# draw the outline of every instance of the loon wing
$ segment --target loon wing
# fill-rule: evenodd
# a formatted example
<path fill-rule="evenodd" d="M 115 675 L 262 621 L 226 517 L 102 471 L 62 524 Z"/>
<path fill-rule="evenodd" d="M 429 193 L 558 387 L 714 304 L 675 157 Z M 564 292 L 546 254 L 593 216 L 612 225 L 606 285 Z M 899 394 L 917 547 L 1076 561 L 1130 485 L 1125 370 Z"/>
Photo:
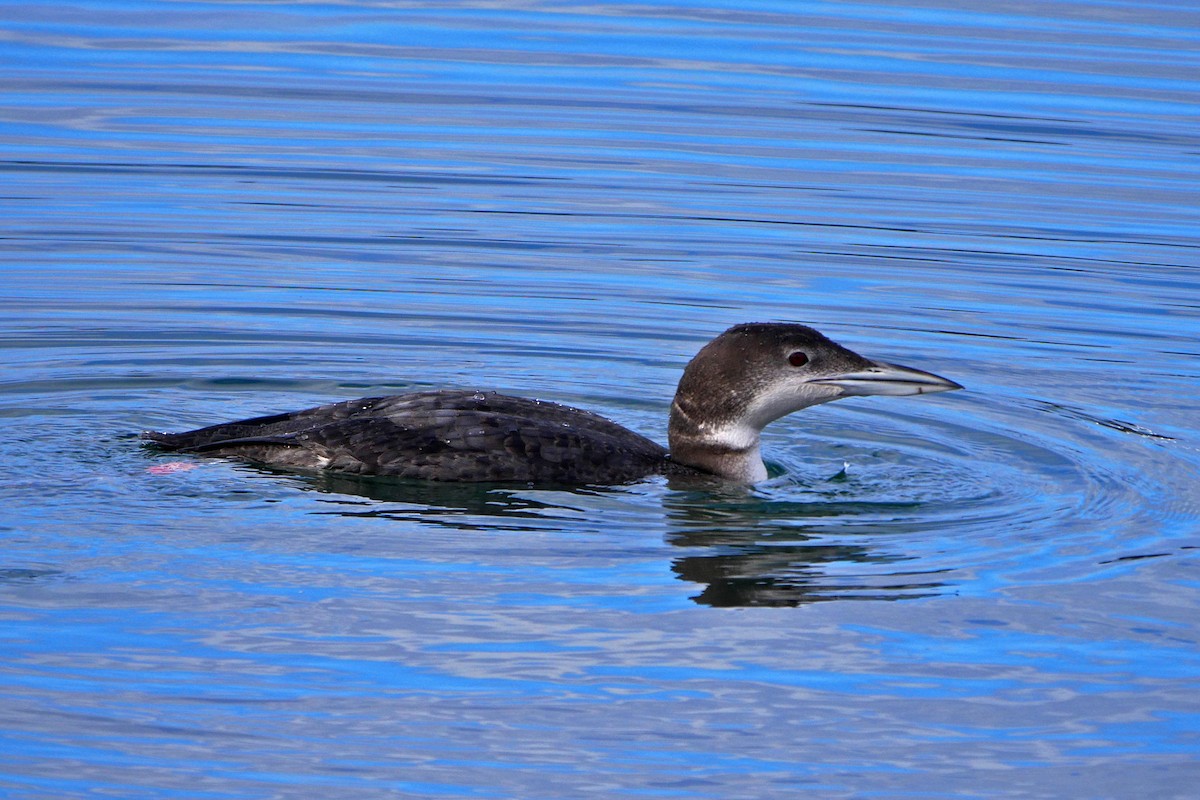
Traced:
<path fill-rule="evenodd" d="M 555 404 L 485 393 L 445 391 L 347 401 L 297 412 L 217 425 L 182 434 L 146 434 L 162 448 L 235 458 L 284 468 L 327 469 L 341 472 L 438 480 L 548 482 L 580 484 L 626 482 L 664 469 L 666 449 L 596 414 Z"/>
<path fill-rule="evenodd" d="M 211 444 L 230 443 L 236 440 L 282 437 L 330 422 L 352 418 L 357 415 L 370 414 L 377 404 L 392 398 L 381 396 L 328 404 L 299 411 L 263 416 L 214 425 L 181 433 L 168 433 L 153 431 L 143 431 L 142 437 L 154 442 L 158 447 L 167 450 L 194 451 Z"/>

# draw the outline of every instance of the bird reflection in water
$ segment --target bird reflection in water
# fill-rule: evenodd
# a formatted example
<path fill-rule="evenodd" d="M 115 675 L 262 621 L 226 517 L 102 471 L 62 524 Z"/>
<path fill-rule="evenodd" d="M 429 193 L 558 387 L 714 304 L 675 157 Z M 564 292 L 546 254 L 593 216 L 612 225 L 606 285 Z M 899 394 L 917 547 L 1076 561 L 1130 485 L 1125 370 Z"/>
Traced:
<path fill-rule="evenodd" d="M 938 578 L 942 571 L 905 570 L 908 557 L 882 551 L 878 544 L 867 544 L 869 526 L 854 520 L 900 516 L 916 507 L 913 503 L 858 503 L 846 500 L 799 502 L 765 499 L 760 495 L 730 490 L 715 484 L 668 488 L 663 501 L 668 515 L 666 541 L 682 552 L 670 560 L 670 568 L 679 579 L 704 587 L 691 598 L 698 604 L 717 607 L 792 606 L 837 600 L 907 600 L 944 594 L 948 584 Z M 464 530 L 525 530 L 540 528 L 558 512 L 580 513 L 595 496 L 621 494 L 621 489 L 566 487 L 553 492 L 531 493 L 526 486 L 486 484 L 453 484 L 322 473 L 300 476 L 293 473 L 280 473 L 307 489 L 341 496 L 333 513 L 350 516 L 385 518 Z M 844 534 L 832 535 L 828 522 L 836 516 L 864 543 L 848 543 Z M 347 508 L 348 497 L 362 497 L 371 502 Z M 569 504 L 572 496 L 579 496 L 579 505 Z M 888 532 L 895 533 L 895 522 L 890 522 Z"/>
<path fill-rule="evenodd" d="M 671 567 L 679 578 L 706 587 L 692 599 L 699 604 L 720 607 L 763 606 L 792 606 L 834 600 L 906 600 L 943 594 L 946 584 L 937 578 L 939 572 L 905 570 L 901 567 L 910 558 L 881 551 L 877 545 L 847 543 L 845 534 L 834 535 L 828 525 L 820 526 L 813 521 L 835 517 L 851 526 L 854 514 L 911 510 L 911 504 L 858 504 L 842 501 L 796 503 L 749 496 L 716 504 L 695 502 L 685 496 L 672 496 L 667 502 L 672 529 L 666 540 L 688 552 L 673 559 Z M 853 536 L 866 541 L 864 526 L 855 526 Z"/>

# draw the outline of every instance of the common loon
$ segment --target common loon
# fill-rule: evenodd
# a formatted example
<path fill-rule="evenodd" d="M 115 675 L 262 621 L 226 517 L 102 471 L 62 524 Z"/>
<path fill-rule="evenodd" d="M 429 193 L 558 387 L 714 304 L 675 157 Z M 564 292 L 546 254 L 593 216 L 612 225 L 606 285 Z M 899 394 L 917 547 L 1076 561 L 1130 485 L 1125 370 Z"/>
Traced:
<path fill-rule="evenodd" d="M 760 433 L 769 422 L 804 408 L 848 396 L 921 394 L 961 389 L 960 384 L 924 371 L 866 359 L 804 325 L 781 323 L 750 323 L 733 326 L 703 347 L 684 369 L 669 417 L 669 449 L 594 413 L 554 403 L 481 391 L 441 390 L 351 400 L 288 413 L 221 424 L 182 433 L 143 432 L 159 449 L 233 458 L 275 467 L 446 481 L 621 484 L 654 474 L 706 474 L 739 483 L 755 483 L 768 477 L 760 452 Z"/>

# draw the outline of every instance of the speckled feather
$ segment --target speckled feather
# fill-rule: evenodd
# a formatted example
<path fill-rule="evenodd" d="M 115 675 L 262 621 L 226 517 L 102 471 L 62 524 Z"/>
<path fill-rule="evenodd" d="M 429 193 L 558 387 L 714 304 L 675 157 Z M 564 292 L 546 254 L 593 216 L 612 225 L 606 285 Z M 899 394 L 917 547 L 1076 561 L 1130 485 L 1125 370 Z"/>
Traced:
<path fill-rule="evenodd" d="M 507 481 L 578 484 L 627 482 L 655 473 L 695 472 L 670 461 L 664 447 L 597 414 L 553 403 L 484 392 L 441 390 L 340 402 L 296 412 L 226 423 L 179 434 L 148 432 L 144 435 L 162 449 L 227 457 L 292 469 L 328 469 L 348 473 L 450 481 Z"/>

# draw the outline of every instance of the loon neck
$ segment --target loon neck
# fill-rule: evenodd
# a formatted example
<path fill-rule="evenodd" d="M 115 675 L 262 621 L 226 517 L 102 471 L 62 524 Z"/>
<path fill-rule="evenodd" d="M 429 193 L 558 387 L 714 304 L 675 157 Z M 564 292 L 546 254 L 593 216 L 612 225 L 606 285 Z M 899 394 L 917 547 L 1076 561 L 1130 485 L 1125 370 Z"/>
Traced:
<path fill-rule="evenodd" d="M 766 479 L 768 475 L 760 453 L 760 428 L 755 427 L 744 419 L 704 419 L 694 413 L 686 399 L 677 395 L 672 404 L 668 432 L 671 459 L 677 463 L 704 471 L 732 481 L 755 483 Z"/>

